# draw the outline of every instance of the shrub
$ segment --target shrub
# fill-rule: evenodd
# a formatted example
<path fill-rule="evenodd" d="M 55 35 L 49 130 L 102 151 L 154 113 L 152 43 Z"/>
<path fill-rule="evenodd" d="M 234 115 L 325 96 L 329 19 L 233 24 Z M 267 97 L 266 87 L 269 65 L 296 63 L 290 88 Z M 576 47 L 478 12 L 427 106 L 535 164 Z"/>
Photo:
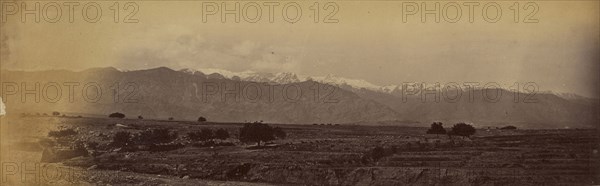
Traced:
<path fill-rule="evenodd" d="M 279 127 L 275 127 L 273 130 L 274 134 L 274 136 L 280 139 L 285 139 L 285 138 L 287 134 Z"/>
<path fill-rule="evenodd" d="M 208 120 L 204 117 L 199 117 L 197 121 L 200 122 L 205 122 Z"/>
<path fill-rule="evenodd" d="M 378 146 L 373 149 L 372 149 L 371 153 L 371 157 L 376 161 L 377 161 L 382 158 L 385 157 L 386 153 L 385 155 L 385 149 L 382 147 Z"/>
<path fill-rule="evenodd" d="M 378 161 L 382 158 L 393 155 L 394 154 L 398 152 L 398 149 L 394 146 L 389 148 L 385 148 L 380 146 L 376 146 L 376 147 L 364 153 L 362 157 L 362 163 L 367 163 L 371 161 Z"/>
<path fill-rule="evenodd" d="M 164 128 L 160 128 L 156 129 L 148 129 L 139 133 L 139 134 L 135 136 L 135 143 L 140 144 L 149 144 L 168 143 L 173 141 L 178 138 L 178 134 L 177 132 L 173 132 L 168 129 Z"/>
<path fill-rule="evenodd" d="M 61 114 L 59 112 L 55 111 L 51 113 L 53 114 L 51 115 L 55 116 L 59 116 Z"/>
<path fill-rule="evenodd" d="M 126 131 L 118 131 L 113 137 L 113 139 L 111 143 L 112 146 L 121 147 L 123 147 L 129 145 L 131 142 L 131 133 Z"/>
<path fill-rule="evenodd" d="M 233 179 L 238 179 L 246 177 L 246 176 L 254 166 L 251 164 L 244 163 L 242 164 L 237 166 L 230 170 L 226 171 L 226 178 Z"/>
<path fill-rule="evenodd" d="M 87 149 L 94 150 L 98 149 L 99 143 L 94 141 L 92 141 L 85 143 L 86 150 Z"/>
<path fill-rule="evenodd" d="M 227 130 L 223 129 L 219 129 L 215 131 L 214 138 L 224 140 L 230 137 L 230 136 Z"/>
<path fill-rule="evenodd" d="M 64 137 L 72 136 L 77 134 L 77 132 L 72 129 L 68 128 L 70 129 L 64 129 L 57 131 L 50 131 L 48 134 L 49 137 L 61 138 Z"/>
<path fill-rule="evenodd" d="M 207 128 L 204 128 L 199 131 L 191 132 L 187 135 L 190 140 L 199 141 L 204 141 L 215 138 L 214 137 L 214 134 L 212 130 Z"/>
<path fill-rule="evenodd" d="M 175 119 L 173 117 L 169 117 L 168 120 L 171 121 Z"/>
<path fill-rule="evenodd" d="M 143 116 L 140 115 L 139 117 L 138 115 L 138 119 L 144 119 Z"/>
<path fill-rule="evenodd" d="M 184 145 L 179 143 L 175 144 L 151 144 L 149 148 L 149 151 L 155 152 L 162 151 L 169 151 L 178 149 L 184 147 Z"/>
<path fill-rule="evenodd" d="M 125 115 L 121 113 L 117 112 L 113 113 L 108 116 L 111 118 L 122 118 L 120 119 L 125 118 Z"/>
<path fill-rule="evenodd" d="M 192 146 L 197 147 L 206 147 L 223 146 L 234 146 L 236 145 L 230 142 L 222 142 L 208 141 L 204 141 L 206 142 L 193 143 Z"/>

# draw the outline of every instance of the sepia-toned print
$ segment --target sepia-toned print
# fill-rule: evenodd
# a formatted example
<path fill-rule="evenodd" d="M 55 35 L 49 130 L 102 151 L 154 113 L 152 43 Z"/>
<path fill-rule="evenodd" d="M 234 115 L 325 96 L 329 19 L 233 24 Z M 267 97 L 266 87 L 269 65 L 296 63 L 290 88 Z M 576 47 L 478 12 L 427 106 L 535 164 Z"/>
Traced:
<path fill-rule="evenodd" d="M 0 0 L 0 185 L 345 185 L 399 186 L 404 185 L 600 185 L 600 179 L 600 75 L 600 1 L 505 1 L 299 0 L 173 0 L 108 0 L 94 1 L 34 0 Z"/>

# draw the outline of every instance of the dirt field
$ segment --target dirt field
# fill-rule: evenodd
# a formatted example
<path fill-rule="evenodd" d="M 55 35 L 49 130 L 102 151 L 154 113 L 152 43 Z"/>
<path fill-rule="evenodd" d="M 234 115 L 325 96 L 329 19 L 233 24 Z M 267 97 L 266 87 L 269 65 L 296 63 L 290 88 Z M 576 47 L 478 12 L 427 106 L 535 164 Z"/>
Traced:
<path fill-rule="evenodd" d="M 254 144 L 245 144 L 237 141 L 237 133 L 242 124 L 187 122 L 92 118 L 42 117 L 2 118 L 2 141 L 3 183 L 33 184 L 37 181 L 49 185 L 113 184 L 176 185 L 403 185 L 587 185 L 600 183 L 599 134 L 597 130 L 587 129 L 553 130 L 515 130 L 479 129 L 471 139 L 454 136 L 424 134 L 427 128 L 411 127 L 339 125 L 270 125 L 282 127 L 288 138 L 273 141 L 262 148 L 256 148 Z M 151 128 L 167 128 L 178 133 L 180 138 L 159 148 L 120 149 L 108 146 L 115 134 L 120 131 L 135 133 Z M 217 141 L 215 145 L 202 146 L 185 139 L 185 134 L 204 128 L 224 128 L 231 134 L 231 138 Z M 52 177 L 44 172 L 27 177 L 27 171 L 33 169 L 35 163 L 39 163 L 41 168 L 51 166 L 65 168 L 70 173 Z M 67 152 L 76 143 L 90 144 L 96 142 L 99 147 L 91 148 L 86 144 L 87 155 L 72 157 L 61 154 L 60 148 Z M 71 128 L 77 133 L 67 138 L 49 137 L 48 132 Z"/>

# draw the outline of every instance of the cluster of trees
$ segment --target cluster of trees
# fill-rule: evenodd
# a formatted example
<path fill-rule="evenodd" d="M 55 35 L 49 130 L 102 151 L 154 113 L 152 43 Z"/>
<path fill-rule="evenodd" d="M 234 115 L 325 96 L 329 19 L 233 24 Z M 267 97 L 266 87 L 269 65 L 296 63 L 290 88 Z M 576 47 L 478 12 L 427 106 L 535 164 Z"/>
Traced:
<path fill-rule="evenodd" d="M 111 118 L 118 118 L 122 119 L 125 118 L 125 114 L 117 112 L 113 113 L 112 113 L 108 116 Z"/>
<path fill-rule="evenodd" d="M 272 127 L 266 124 L 256 122 L 254 123 L 246 123 L 240 130 L 239 137 L 240 141 L 245 142 L 256 142 L 259 147 L 261 142 L 265 142 L 277 139 L 284 139 L 287 134 L 279 127 Z"/>
<path fill-rule="evenodd" d="M 50 117 L 48 116 L 56 117 L 60 117 L 81 118 L 84 116 L 78 115 L 71 115 L 61 114 L 60 112 L 54 111 L 50 113 L 50 115 L 47 113 L 20 113 L 19 116 L 22 117 Z"/>
<path fill-rule="evenodd" d="M 509 125 L 510 126 L 506 126 L 499 129 L 506 130 L 516 130 L 517 128 L 517 127 Z"/>
<path fill-rule="evenodd" d="M 113 137 L 112 145 L 120 147 L 128 146 L 132 144 L 151 144 L 168 143 L 173 141 L 178 138 L 177 132 L 170 131 L 169 129 L 150 129 L 132 135 L 130 132 L 124 131 L 117 132 Z M 260 147 L 261 143 L 271 141 L 277 139 L 283 139 L 288 135 L 279 127 L 272 127 L 261 122 L 247 123 L 239 130 L 239 140 L 244 143 L 249 142 L 254 142 Z M 187 133 L 188 139 L 196 141 L 207 141 L 213 139 L 219 139 L 224 140 L 230 137 L 229 132 L 225 129 L 220 129 L 214 130 L 207 128 L 200 129 L 202 130 Z M 110 118 L 125 118 L 125 114 L 116 112 L 109 115 Z M 197 122 L 205 122 L 208 120 L 204 117 L 199 117 Z M 138 116 L 138 119 L 145 119 L 141 116 Z M 169 120 L 174 120 L 174 118 L 170 116 Z"/>
<path fill-rule="evenodd" d="M 427 134 L 446 134 L 449 136 L 456 135 L 458 136 L 469 137 L 474 134 L 475 134 L 476 130 L 473 126 L 468 124 L 462 123 L 458 123 L 453 126 L 450 131 L 445 131 L 447 130 L 443 127 L 443 123 L 439 122 L 435 122 L 430 126 L 432 127 L 427 130 Z"/>
<path fill-rule="evenodd" d="M 109 118 L 118 118 L 122 119 L 126 117 L 125 114 L 118 112 L 113 113 L 109 114 Z M 205 122 L 208 120 L 204 117 L 202 116 L 200 117 L 199 117 L 197 121 L 200 122 Z M 58 112 L 53 112 L 52 114 L 55 116 L 60 115 L 60 113 Z M 166 118 L 170 121 L 172 121 L 176 118 L 172 117 Z M 144 117 L 140 115 L 139 114 L 138 119 L 144 119 Z"/>
<path fill-rule="evenodd" d="M 117 132 L 113 137 L 112 145 L 118 147 L 122 147 L 134 144 L 141 145 L 150 145 L 164 143 L 168 143 L 173 141 L 178 138 L 178 133 L 165 128 L 159 128 L 155 129 L 148 129 L 135 134 L 131 134 L 130 132 L 124 131 Z"/>
<path fill-rule="evenodd" d="M 205 141 L 213 139 L 219 139 L 224 140 L 230 137 L 229 132 L 225 129 L 219 129 L 214 131 L 208 128 L 204 128 L 199 131 L 191 132 L 187 135 L 190 140 L 199 141 Z"/>
<path fill-rule="evenodd" d="M 178 134 L 176 131 L 172 131 L 166 128 L 156 128 L 158 129 L 145 130 L 136 135 L 134 140 L 149 144 L 152 144 L 167 143 L 171 142 L 178 138 Z"/>
<path fill-rule="evenodd" d="M 118 132 L 113 136 L 112 145 L 118 147 L 122 147 L 129 146 L 133 144 L 138 145 L 146 145 L 166 143 L 172 142 L 178 138 L 178 133 L 165 128 L 158 128 L 154 129 L 148 129 L 135 134 L 125 131 Z M 260 147 L 261 143 L 277 139 L 283 139 L 288 135 L 279 127 L 272 127 L 266 124 L 258 123 L 247 123 L 240 129 L 239 138 L 241 142 L 256 142 Z M 208 128 L 204 128 L 199 131 L 190 132 L 186 135 L 190 140 L 199 141 L 206 141 L 214 139 L 219 139 L 224 140 L 230 137 L 229 133 L 226 129 L 222 129 L 213 130 Z M 56 135 L 60 136 L 72 131 L 61 131 L 60 134 L 49 134 L 52 136 Z"/>

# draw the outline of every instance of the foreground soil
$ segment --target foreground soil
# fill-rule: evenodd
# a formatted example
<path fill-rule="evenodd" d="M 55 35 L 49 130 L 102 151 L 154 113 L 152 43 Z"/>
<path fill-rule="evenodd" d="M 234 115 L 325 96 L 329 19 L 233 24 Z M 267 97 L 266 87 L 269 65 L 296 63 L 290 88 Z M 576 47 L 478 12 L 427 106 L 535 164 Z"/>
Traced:
<path fill-rule="evenodd" d="M 579 185 L 599 184 L 600 179 L 599 132 L 595 129 L 544 130 L 510 130 L 480 129 L 472 138 L 451 137 L 425 134 L 426 128 L 412 127 L 342 125 L 280 125 L 288 135 L 286 139 L 275 141 L 263 148 L 255 148 L 253 144 L 242 144 L 234 137 L 242 124 L 228 123 L 202 123 L 178 121 L 161 121 L 91 118 L 41 117 L 32 117 L 2 121 L 2 162 L 40 162 L 45 151 L 55 146 L 46 145 L 54 138 L 48 137 L 48 132 L 70 127 L 78 132 L 71 141 L 97 142 L 102 145 L 110 142 L 114 134 L 119 131 L 137 132 L 151 128 L 169 128 L 183 136 L 188 132 L 208 128 L 225 128 L 232 134 L 232 138 L 224 141 L 235 145 L 231 146 L 203 146 L 186 145 L 173 149 L 161 151 L 140 150 L 128 151 L 116 148 L 95 152 L 88 155 L 62 159 L 55 163 L 40 163 L 44 166 L 66 167 L 73 171 L 73 175 L 49 181 L 40 179 L 44 184 L 53 185 L 75 184 L 112 185 L 328 185 Z M 23 179 L 16 174 L 7 178 L 15 183 L 23 183 Z M 381 147 L 383 153 L 373 156 L 375 147 Z"/>

